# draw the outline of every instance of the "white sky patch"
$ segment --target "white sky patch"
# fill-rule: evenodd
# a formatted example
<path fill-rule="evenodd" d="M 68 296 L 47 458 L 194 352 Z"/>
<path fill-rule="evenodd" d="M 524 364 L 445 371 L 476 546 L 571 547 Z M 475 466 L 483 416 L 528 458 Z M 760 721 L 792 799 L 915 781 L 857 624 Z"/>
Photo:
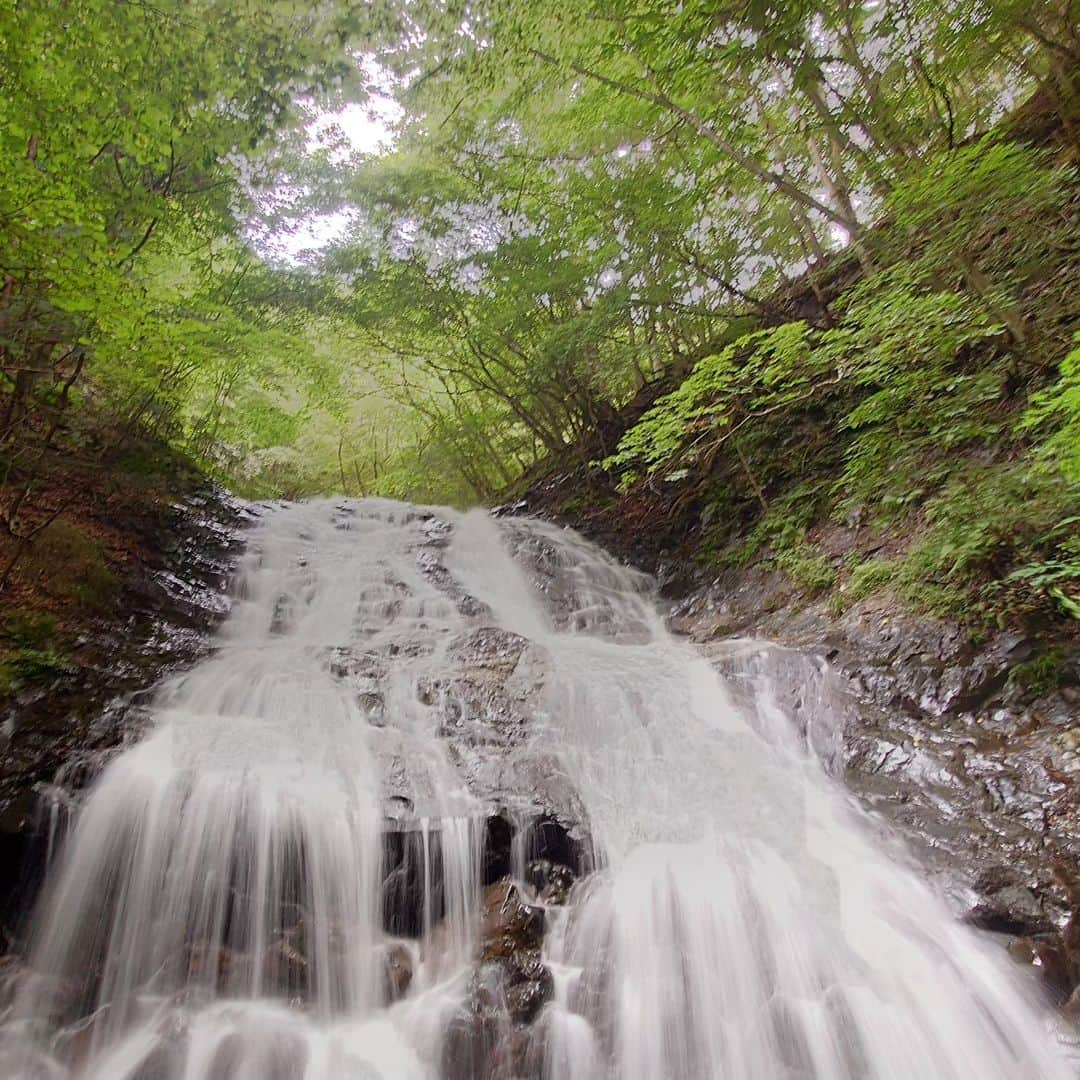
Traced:
<path fill-rule="evenodd" d="M 329 151 L 330 160 L 336 164 L 343 163 L 355 154 L 368 155 L 386 153 L 393 148 L 395 140 L 395 128 L 401 117 L 402 108 L 393 98 L 379 94 L 364 104 L 352 103 L 337 112 L 325 113 L 318 117 L 309 128 L 308 151 L 325 148 Z"/>
<path fill-rule="evenodd" d="M 370 56 L 360 60 L 361 69 L 368 82 L 369 99 L 362 103 L 349 103 L 338 110 L 319 113 L 308 127 L 307 152 L 325 151 L 332 164 L 343 165 L 354 157 L 386 154 L 394 148 L 403 110 L 394 96 L 393 77 Z M 294 263 L 304 262 L 335 242 L 346 236 L 360 218 L 356 208 L 343 208 L 329 212 L 312 213 L 289 230 L 266 238 L 263 248 L 273 256 Z"/>
<path fill-rule="evenodd" d="M 325 213 L 309 215 L 293 229 L 286 233 L 278 233 L 267 238 L 262 245 L 267 254 L 295 264 L 300 263 L 317 254 L 332 243 L 345 237 L 359 219 L 359 213 L 354 207 Z"/>
<path fill-rule="evenodd" d="M 836 248 L 844 248 L 848 246 L 851 240 L 851 235 L 848 229 L 838 223 L 830 223 L 829 228 L 829 233 L 831 241 Z"/>
<path fill-rule="evenodd" d="M 621 274 L 616 269 L 609 267 L 601 271 L 597 278 L 597 282 L 600 288 L 604 290 L 609 290 L 619 283 L 621 279 Z"/>

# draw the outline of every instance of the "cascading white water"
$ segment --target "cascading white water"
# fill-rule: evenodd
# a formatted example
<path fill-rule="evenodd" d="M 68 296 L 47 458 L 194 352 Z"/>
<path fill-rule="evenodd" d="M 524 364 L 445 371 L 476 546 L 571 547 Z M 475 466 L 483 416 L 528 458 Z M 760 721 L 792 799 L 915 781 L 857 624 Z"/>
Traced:
<path fill-rule="evenodd" d="M 578 883 L 567 908 L 549 911 L 544 957 L 554 973 L 555 995 L 526 1033 L 518 1068 L 545 1080 L 706 1080 L 710 1078 L 1063 1078 L 1073 1074 L 1028 993 L 975 933 L 958 925 L 897 849 L 827 776 L 808 738 L 771 701 L 766 675 L 735 696 L 703 657 L 668 636 L 644 580 L 565 531 L 540 523 L 365 501 L 272 508 L 248 545 L 232 611 L 214 655 L 160 690 L 149 736 L 111 761 L 85 798 L 51 871 L 34 923 L 32 947 L 0 1034 L 0 1075 L 17 1077 L 99 1077 L 105 1080 L 304 1080 L 437 1078 L 448 1067 L 441 1051 L 447 1027 L 464 997 L 477 945 L 485 818 L 493 810 L 476 777 L 498 775 L 503 802 L 527 805 L 535 792 L 513 790 L 521 761 L 539 761 L 577 790 L 601 869 Z M 532 642 L 503 683 L 533 687 L 528 728 L 511 736 L 506 756 L 486 761 L 483 739 L 466 749 L 447 701 L 463 638 L 489 626 Z M 417 968 L 404 994 L 388 994 L 385 904 L 408 903 L 420 896 L 408 950 Z M 407 855 L 394 872 L 415 883 L 388 890 L 388 829 Z M 510 1073 L 488 1063 L 476 1080 L 509 1080 Z"/>

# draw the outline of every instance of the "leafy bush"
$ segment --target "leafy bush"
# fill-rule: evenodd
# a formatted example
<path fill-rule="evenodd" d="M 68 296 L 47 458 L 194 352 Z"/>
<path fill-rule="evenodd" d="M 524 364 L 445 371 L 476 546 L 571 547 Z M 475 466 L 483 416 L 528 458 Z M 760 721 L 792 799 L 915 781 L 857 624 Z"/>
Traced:
<path fill-rule="evenodd" d="M 1077 516 L 1061 517 L 1062 509 L 1070 504 L 1080 510 L 1080 487 L 1064 485 L 1052 471 L 1034 468 L 1024 460 L 1010 465 L 969 470 L 927 508 L 927 526 L 903 563 L 902 578 L 910 594 L 933 608 L 944 607 L 976 616 L 1007 612 L 1013 615 L 1043 607 L 1074 615 L 1071 606 L 1080 607 L 1071 595 L 1080 576 L 1080 542 L 1074 534 Z"/>
<path fill-rule="evenodd" d="M 814 400 L 836 395 L 841 384 L 848 400 L 856 400 L 839 422 L 842 429 L 852 432 L 845 469 L 836 486 L 846 512 L 865 503 L 890 513 L 927 494 L 926 456 L 989 438 L 999 430 L 985 406 L 1000 396 L 1005 364 L 985 361 L 968 371 L 957 360 L 1002 331 L 968 296 L 950 292 L 920 293 L 902 274 L 886 271 L 855 289 L 839 327 L 814 334 L 803 321 L 744 336 L 720 353 L 702 360 L 677 390 L 661 398 L 622 439 L 603 467 L 613 470 L 632 468 L 621 480 L 625 489 L 642 468 L 648 473 L 709 454 L 740 427 L 753 424 L 771 429 Z"/>
<path fill-rule="evenodd" d="M 730 429 L 763 408 L 779 408 L 812 392 L 808 324 L 794 321 L 772 329 L 744 335 L 718 353 L 703 358 L 675 391 L 660 398 L 621 439 L 615 453 L 601 462 L 604 468 L 616 471 L 628 467 L 652 473 L 677 456 L 696 457 L 714 446 L 719 428 Z M 623 476 L 624 488 L 637 477 L 636 470 Z"/>
<path fill-rule="evenodd" d="M 1069 198 L 1071 179 L 1064 168 L 1053 167 L 1048 154 L 1011 141 L 997 141 L 990 136 L 973 144 L 937 154 L 924 162 L 892 190 L 886 204 L 892 221 L 883 233 L 887 257 L 902 260 L 919 280 L 934 281 L 955 267 L 964 275 L 966 287 L 983 302 L 999 309 L 1012 304 L 1021 285 L 1051 254 L 1059 232 L 1069 227 L 1062 214 Z"/>
<path fill-rule="evenodd" d="M 716 470 L 728 521 L 750 520 L 736 543 L 706 522 L 711 561 L 745 566 L 769 547 L 777 564 L 808 589 L 829 588 L 835 576 L 832 566 L 805 545 L 806 530 L 826 509 L 851 527 L 871 518 L 911 532 L 906 554 L 851 566 L 843 596 L 856 599 L 888 583 L 915 605 L 967 619 L 1012 618 L 1036 609 L 1080 617 L 1080 343 L 1061 360 L 1058 381 L 1046 388 L 1045 350 L 1070 318 L 1069 283 L 1075 284 L 1070 209 L 1074 179 L 1044 153 L 1012 143 L 982 142 L 933 157 L 901 180 L 889 198 L 886 222 L 866 238 L 876 269 L 831 302 L 832 325 L 822 330 L 800 321 L 746 334 L 700 362 L 683 384 L 660 400 L 624 436 L 603 467 L 620 473 L 623 489 L 643 475 Z"/>
<path fill-rule="evenodd" d="M 1075 534 L 1080 522 L 1080 515 L 1062 520 L 1042 541 L 1041 546 L 1051 552 L 1050 557 L 1029 563 L 1012 572 L 1003 583 L 1015 593 L 1019 585 L 1028 596 L 1041 597 L 1071 618 L 1080 619 L 1080 536 Z"/>
<path fill-rule="evenodd" d="M 926 465 L 942 455 L 991 438 L 1000 428 L 987 406 L 1000 396 L 1005 364 L 981 356 L 978 348 L 1001 331 L 969 297 L 951 292 L 919 293 L 898 274 L 884 273 L 856 289 L 840 327 L 823 335 L 820 349 L 852 390 L 865 396 L 841 419 L 841 427 L 855 434 L 847 449 L 845 469 L 836 486 L 842 513 L 867 505 L 886 517 L 931 494 L 947 473 Z M 970 370 L 958 358 L 974 353 L 980 358 Z"/>

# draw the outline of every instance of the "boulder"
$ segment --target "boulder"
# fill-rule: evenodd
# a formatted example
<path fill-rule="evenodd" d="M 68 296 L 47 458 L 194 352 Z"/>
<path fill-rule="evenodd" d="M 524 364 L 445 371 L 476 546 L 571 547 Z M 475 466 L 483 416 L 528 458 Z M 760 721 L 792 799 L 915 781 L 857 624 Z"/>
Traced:
<path fill-rule="evenodd" d="M 545 929 L 545 916 L 542 908 L 527 903 L 523 898 L 517 885 L 506 878 L 485 887 L 482 897 L 481 922 L 482 956 L 484 960 L 510 960 L 518 950 L 530 951 L 539 949 Z"/>

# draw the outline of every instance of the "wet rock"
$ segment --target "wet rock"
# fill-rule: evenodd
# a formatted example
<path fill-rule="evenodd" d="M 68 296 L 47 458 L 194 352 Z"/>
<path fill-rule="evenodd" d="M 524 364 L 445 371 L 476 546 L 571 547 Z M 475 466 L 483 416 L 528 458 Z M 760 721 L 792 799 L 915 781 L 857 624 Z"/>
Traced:
<path fill-rule="evenodd" d="M 88 973 L 85 979 L 76 980 L 55 975 L 44 974 L 31 968 L 17 955 L 0 956 L 0 1014 L 8 1015 L 17 997 L 35 1001 L 35 1012 L 39 1020 L 47 1020 L 58 1029 L 84 1015 L 93 1007 L 94 973 Z"/>
<path fill-rule="evenodd" d="M 872 809 L 894 824 L 955 904 L 958 912 L 983 926 L 1015 933 L 1037 933 L 1061 922 L 1068 909 L 1052 874 L 1055 857 L 1075 862 L 1080 855 L 1076 785 L 1065 771 L 1059 734 L 1069 719 L 1055 706 L 1019 709 L 1003 706 L 985 713 L 954 712 L 917 704 L 916 684 L 936 678 L 930 672 L 942 650 L 971 649 L 940 629 L 938 645 L 903 638 L 904 621 L 891 613 L 887 620 L 891 667 L 859 661 L 862 667 L 843 669 L 850 661 L 851 642 L 836 635 L 827 666 L 814 652 L 759 642 L 752 644 L 759 657 L 752 665 L 745 657 L 749 644 L 723 641 L 704 646 L 726 676 L 738 703 L 754 715 L 762 677 L 788 723 L 804 735 L 820 760 Z M 877 682 L 845 677 L 872 667 Z M 905 707 L 900 683 L 912 690 Z"/>
<path fill-rule="evenodd" d="M 1009 944 L 1009 953 L 1017 962 L 1038 967 L 1044 982 L 1054 998 L 1062 1002 L 1069 996 L 1077 982 L 1077 974 L 1070 960 L 1060 934 L 1053 932 L 1030 937 L 1017 938 Z"/>
<path fill-rule="evenodd" d="M 542 963 L 539 953 L 519 951 L 514 954 L 506 968 L 508 982 L 507 997 L 507 1008 L 510 1016 L 517 1024 L 531 1024 L 541 1010 L 554 997 L 554 981 L 551 971 Z"/>
<path fill-rule="evenodd" d="M 90 781 L 115 749 L 139 733 L 146 720 L 144 693 L 167 672 L 191 663 L 208 650 L 213 632 L 229 608 L 226 588 L 242 546 L 243 532 L 256 515 L 253 508 L 212 487 L 193 493 L 150 520 L 131 521 L 131 529 L 142 545 L 141 560 L 132 565 L 123 579 L 114 612 L 98 617 L 85 629 L 71 651 L 69 668 L 49 686 L 30 689 L 0 714 L 0 836 L 0 919 L 9 924 L 30 904 L 40 882 L 47 821 L 40 819 L 42 793 L 53 792 L 56 776 L 66 771 L 59 806 L 61 822 L 64 799 Z"/>
<path fill-rule="evenodd" d="M 469 748 L 481 748 L 485 756 L 498 751 L 507 752 L 522 742 L 528 733 L 547 671 L 546 656 L 524 638 L 510 632 L 488 627 L 482 627 L 450 643 L 445 671 L 418 686 L 418 696 L 423 704 L 436 707 L 440 716 L 440 733 L 452 741 L 467 763 Z"/>
<path fill-rule="evenodd" d="M 974 882 L 974 889 L 982 895 L 988 896 L 1010 887 L 1020 886 L 1024 884 L 1024 876 L 1016 867 L 1005 865 L 993 865 L 988 867 L 978 875 Z"/>
<path fill-rule="evenodd" d="M 301 927 L 270 945 L 265 959 L 267 976 L 267 981 L 273 990 L 290 1000 L 303 999 L 307 997 L 310 991 L 310 971 L 307 956 L 304 950 L 303 932 Z"/>
<path fill-rule="evenodd" d="M 482 866 L 483 881 L 486 886 L 510 875 L 513 868 L 513 843 L 516 830 L 513 822 L 505 814 L 499 813 L 488 818 L 485 828 L 485 836 Z"/>
<path fill-rule="evenodd" d="M 439 821 L 428 821 L 424 829 L 417 822 L 415 805 L 403 796 L 389 796 L 384 805 L 382 908 L 384 929 L 390 935 L 409 938 L 421 936 L 425 911 L 436 924 L 444 916 L 443 839 Z M 506 884 L 513 869 L 516 851 L 523 852 L 526 859 L 537 855 L 546 868 L 544 882 L 535 886 L 544 904 L 562 903 L 576 873 L 565 862 L 573 862 L 577 868 L 585 865 L 582 847 L 552 816 L 531 812 L 515 820 L 503 811 L 476 825 L 482 831 L 481 880 L 484 885 Z M 547 875 L 552 879 L 544 892 Z M 428 887 L 432 895 L 424 896 Z"/>
<path fill-rule="evenodd" d="M 472 976 L 465 1002 L 452 1018 L 443 1037 L 442 1074 L 445 1080 L 509 1080 L 513 1077 L 542 1079 L 542 1054 L 527 1030 L 554 995 L 554 981 L 550 971 L 542 962 L 538 952 L 516 954 L 512 958 L 480 963 Z"/>
<path fill-rule="evenodd" d="M 486 887 L 482 893 L 481 959 L 471 977 L 465 1002 L 449 1023 L 444 1039 L 441 1063 L 444 1080 L 509 1080 L 513 1077 L 541 1076 L 528 1054 L 530 1039 L 515 1032 L 533 1022 L 554 994 L 554 977 L 542 960 L 540 950 L 544 928 L 543 910 L 524 902 L 516 884 L 505 878 Z"/>
<path fill-rule="evenodd" d="M 412 954 L 404 944 L 394 942 L 383 950 L 384 975 L 383 979 L 385 1000 L 390 1003 L 400 1000 L 407 992 L 412 981 L 414 970 Z"/>
<path fill-rule="evenodd" d="M 553 862 L 549 859 L 538 859 L 529 864 L 526 871 L 526 881 L 536 890 L 538 898 L 541 902 L 551 905 L 560 905 L 565 904 L 576 877 L 574 871 L 568 866 Z"/>
<path fill-rule="evenodd" d="M 501 1011 L 496 1004 L 483 1003 L 474 997 L 455 1013 L 447 1025 L 443 1039 L 440 1066 L 440 1074 L 443 1080 L 474 1080 L 485 1075 L 488 1061 L 499 1039 L 503 1024 Z"/>
<path fill-rule="evenodd" d="M 417 566 L 423 576 L 454 602 L 459 612 L 464 615 L 475 618 L 490 616 L 490 610 L 480 601 L 465 591 L 443 564 L 439 548 L 446 545 L 434 542 L 436 538 L 429 537 L 427 546 L 417 552 L 416 559 Z"/>
<path fill-rule="evenodd" d="M 182 1046 L 172 1041 L 158 1044 L 146 1055 L 133 1072 L 127 1074 L 132 1080 L 155 1080 L 177 1074 L 183 1066 L 184 1055 Z M 219 1074 L 213 1073 L 214 1078 Z"/>
<path fill-rule="evenodd" d="M 238 1076 L 257 1076 L 262 1080 L 289 1080 L 304 1073 L 309 1051 L 303 1040 L 287 1031 L 270 1029 L 260 1033 L 260 1037 L 255 1041 L 248 1034 L 232 1033 L 220 1040 L 206 1074 L 207 1080 L 231 1080 Z M 149 1073 L 144 1080 L 150 1080 L 173 1073 Z"/>
<path fill-rule="evenodd" d="M 542 1046 L 537 1044 L 529 1031 L 516 1028 L 505 1033 L 493 1050 L 487 1065 L 483 1080 L 543 1080 L 544 1076 Z"/>
<path fill-rule="evenodd" d="M 1031 889 L 1019 884 L 1010 884 L 993 891 L 976 905 L 967 917 L 967 921 L 979 928 L 1007 934 L 1029 935 L 1052 930 L 1054 925 L 1044 912 L 1041 904 Z"/>
<path fill-rule="evenodd" d="M 231 982 L 243 973 L 250 973 L 251 968 L 249 958 L 225 945 L 208 942 L 195 942 L 188 946 L 186 952 L 186 982 L 202 982 L 214 987 L 216 991 L 223 992 L 228 988 Z"/>
<path fill-rule="evenodd" d="M 591 869 L 591 852 L 586 841 L 583 827 L 579 824 L 567 824 L 555 814 L 530 806 L 524 810 L 512 811 L 506 808 L 488 819 L 485 840 L 485 884 L 513 874 L 523 860 L 526 864 L 524 879 L 539 892 L 547 882 L 530 878 L 529 866 L 534 862 L 542 862 L 546 867 L 538 867 L 536 874 L 542 876 L 549 871 L 554 878 L 563 879 L 568 875 L 572 878 Z M 543 795 L 541 791 L 535 793 L 538 800 Z"/>
<path fill-rule="evenodd" d="M 294 618 L 294 614 L 290 597 L 283 595 L 276 598 L 272 615 L 270 629 L 271 634 L 282 635 L 288 630 Z"/>
<path fill-rule="evenodd" d="M 517 886 L 505 878 L 488 886 L 483 890 L 481 920 L 482 956 L 484 960 L 510 960 L 518 950 L 530 951 L 539 949 L 545 929 L 545 918 L 543 909 L 525 902 Z"/>

